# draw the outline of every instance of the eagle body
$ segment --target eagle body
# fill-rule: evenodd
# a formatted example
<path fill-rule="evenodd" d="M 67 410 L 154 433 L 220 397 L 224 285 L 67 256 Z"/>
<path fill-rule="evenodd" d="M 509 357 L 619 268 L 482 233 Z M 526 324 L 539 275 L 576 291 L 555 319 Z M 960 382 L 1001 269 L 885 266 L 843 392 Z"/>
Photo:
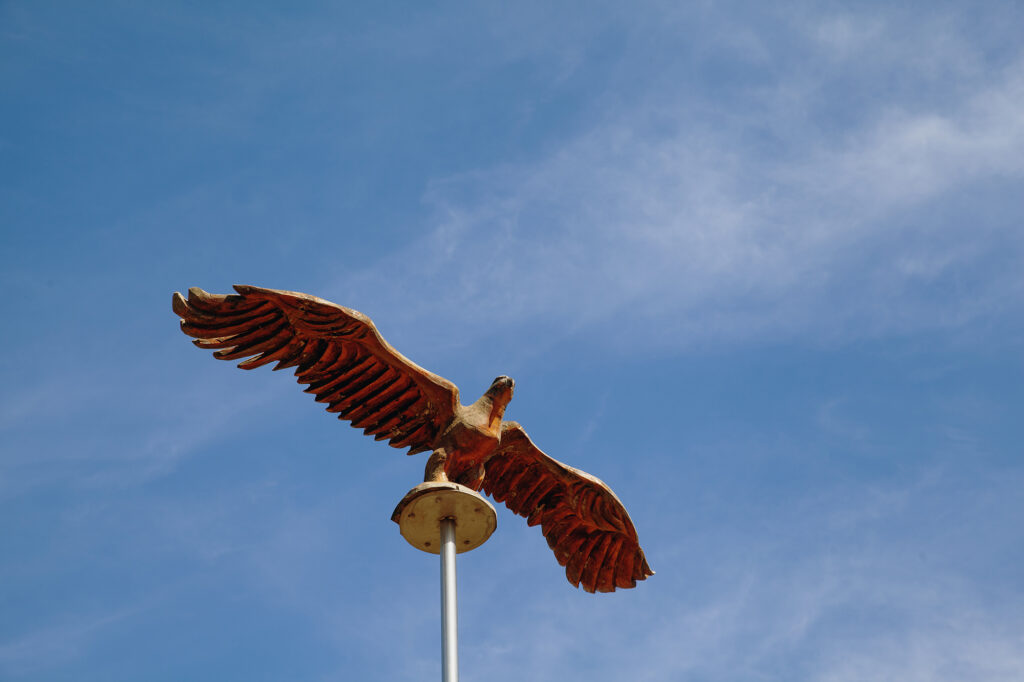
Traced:
<path fill-rule="evenodd" d="M 500 376 L 494 380 L 491 387 L 479 400 L 468 406 L 461 404 L 456 408 L 454 418 L 442 433 L 425 468 L 425 481 L 440 481 L 449 480 L 479 490 L 486 474 L 485 465 L 496 452 L 500 444 L 502 420 L 505 409 L 512 396 L 515 381 L 505 376 Z"/>
<path fill-rule="evenodd" d="M 592 593 L 632 587 L 652 574 L 626 509 L 608 486 L 594 476 L 554 460 L 537 447 L 518 423 L 503 419 L 515 385 L 512 379 L 500 375 L 478 401 L 463 406 L 455 384 L 418 366 L 389 345 L 366 315 L 313 296 L 289 291 L 237 285 L 235 294 L 217 295 L 192 287 L 187 298 L 175 292 L 171 306 L 181 319 L 181 328 L 199 348 L 211 349 L 219 360 L 241 360 L 238 366 L 246 370 L 274 363 L 274 369 L 294 368 L 298 383 L 329 411 L 370 435 L 408 453 L 431 452 L 425 468 L 425 481 L 450 480 L 486 493 L 534 526 L 538 525 L 571 584 Z"/>

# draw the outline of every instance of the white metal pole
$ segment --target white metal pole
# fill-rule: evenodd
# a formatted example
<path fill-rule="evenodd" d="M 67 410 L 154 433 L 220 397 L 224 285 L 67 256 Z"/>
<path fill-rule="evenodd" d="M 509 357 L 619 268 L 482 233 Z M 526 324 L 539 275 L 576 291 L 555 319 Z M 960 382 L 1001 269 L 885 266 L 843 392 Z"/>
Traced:
<path fill-rule="evenodd" d="M 441 541 L 441 553 L 442 639 L 442 682 L 458 682 L 457 635 L 457 603 L 456 580 L 456 544 L 455 519 L 445 518 L 440 521 Z"/>

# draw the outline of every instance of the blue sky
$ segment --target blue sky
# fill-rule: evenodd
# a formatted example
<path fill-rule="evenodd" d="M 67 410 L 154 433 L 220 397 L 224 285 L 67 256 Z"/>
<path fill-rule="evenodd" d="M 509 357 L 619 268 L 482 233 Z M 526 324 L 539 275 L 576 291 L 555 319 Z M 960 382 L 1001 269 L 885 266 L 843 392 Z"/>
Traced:
<path fill-rule="evenodd" d="M 240 371 L 190 346 L 170 309 L 170 292 L 194 286 L 225 293 L 234 282 L 303 291 L 364 311 L 399 350 L 475 397 L 500 373 L 518 381 L 509 412 L 549 454 L 605 479 L 628 506 L 656 575 L 634 590 L 592 596 L 569 586 L 539 532 L 501 508 L 494 538 L 459 561 L 462 678 L 501 680 L 1007 681 L 1024 679 L 1024 267 L 1024 10 L 1014 2 L 829 3 L 70 3 L 0 2 L 0 280 L 6 293 L 0 383 L 0 680 L 404 680 L 437 678 L 440 662 L 436 559 L 406 546 L 388 515 L 421 476 L 425 455 L 410 459 L 333 420 L 283 373 Z"/>

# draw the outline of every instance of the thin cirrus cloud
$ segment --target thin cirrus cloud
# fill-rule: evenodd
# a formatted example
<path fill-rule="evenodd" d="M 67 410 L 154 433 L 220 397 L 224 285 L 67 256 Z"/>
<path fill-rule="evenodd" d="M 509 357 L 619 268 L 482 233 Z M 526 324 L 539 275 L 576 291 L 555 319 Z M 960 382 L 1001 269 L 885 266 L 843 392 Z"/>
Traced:
<path fill-rule="evenodd" d="M 510 669 L 535 679 L 564 679 L 591 665 L 610 679 L 662 680 L 666 679 L 775 678 L 781 669 L 800 679 L 835 682 L 860 679 L 958 680 L 963 679 L 1011 680 L 1021 670 L 1019 599 L 1006 593 L 994 599 L 972 575 L 992 572 L 991 534 L 976 531 L 989 519 L 1014 514 L 1016 505 L 1006 494 L 1021 484 L 1019 475 L 981 485 L 965 485 L 959 474 L 937 469 L 891 485 L 804 495 L 791 507 L 767 513 L 763 528 L 735 527 L 679 534 L 678 543 L 691 545 L 673 565 L 673 583 L 651 597 L 636 593 L 613 620 L 591 622 L 601 614 L 558 593 L 531 608 L 531 624 L 518 621 L 486 625 L 480 646 L 468 654 L 478 667 L 491 666 L 496 680 L 514 679 Z M 550 627 L 550 623 L 589 622 L 588 643 L 580 646 L 577 634 Z M 657 609 L 648 599 L 674 604 L 674 608 Z M 937 514 L 946 520 L 941 528 L 928 525 Z M 523 650 L 534 652 L 527 662 L 522 659 Z"/>
<path fill-rule="evenodd" d="M 0 644 L 0 671 L 15 676 L 24 677 L 76 658 L 91 645 L 93 639 L 102 637 L 104 630 L 130 619 L 146 607 L 139 605 L 132 605 L 101 614 L 76 614 L 66 618 L 66 622 L 24 635 Z"/>
<path fill-rule="evenodd" d="M 910 93 L 875 93 L 877 101 L 857 103 L 861 112 L 842 134 L 822 136 L 814 131 L 826 122 L 811 114 L 822 91 L 839 85 L 809 77 L 752 90 L 749 112 L 715 120 L 691 95 L 658 93 L 609 111 L 598 122 L 531 161 L 469 172 L 434 181 L 424 196 L 435 215 L 425 236 L 336 287 L 413 322 L 436 316 L 458 326 L 450 311 L 479 325 L 465 334 L 486 334 L 504 325 L 561 320 L 576 328 L 629 324 L 631 343 L 639 327 L 651 346 L 677 348 L 715 341 L 798 335 L 821 339 L 899 333 L 954 327 L 1007 308 L 1024 284 L 1012 256 L 1024 253 L 1024 244 L 1013 221 L 987 215 L 982 184 L 1020 180 L 1024 164 L 1024 65 L 1018 60 L 955 89 L 956 96 L 939 104 Z M 834 58 L 854 59 L 885 41 L 893 29 L 874 23 L 857 28 L 848 20 L 807 27 L 808 43 Z M 972 61 L 965 46 L 952 39 L 951 53 L 937 55 L 933 61 L 964 66 Z M 412 312 L 399 310 L 409 291 L 447 292 L 426 300 Z M 804 111 L 806 130 L 793 130 L 793 111 Z M 750 140 L 756 133 L 772 138 L 771 150 Z M 952 294 L 933 294 L 953 286 Z"/>

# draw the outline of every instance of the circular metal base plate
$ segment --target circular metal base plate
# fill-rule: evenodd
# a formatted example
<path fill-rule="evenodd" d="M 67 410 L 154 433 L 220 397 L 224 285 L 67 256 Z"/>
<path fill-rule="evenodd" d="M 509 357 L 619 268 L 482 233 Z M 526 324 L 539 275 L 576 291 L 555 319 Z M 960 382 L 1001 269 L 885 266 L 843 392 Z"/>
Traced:
<path fill-rule="evenodd" d="M 402 536 L 413 546 L 423 551 L 435 554 L 440 554 L 440 520 L 451 517 L 456 523 L 456 553 L 467 552 L 483 544 L 496 529 L 496 514 L 493 506 L 478 493 L 465 486 L 450 482 L 426 482 L 415 487 L 399 502 L 391 517 L 399 525 Z"/>

